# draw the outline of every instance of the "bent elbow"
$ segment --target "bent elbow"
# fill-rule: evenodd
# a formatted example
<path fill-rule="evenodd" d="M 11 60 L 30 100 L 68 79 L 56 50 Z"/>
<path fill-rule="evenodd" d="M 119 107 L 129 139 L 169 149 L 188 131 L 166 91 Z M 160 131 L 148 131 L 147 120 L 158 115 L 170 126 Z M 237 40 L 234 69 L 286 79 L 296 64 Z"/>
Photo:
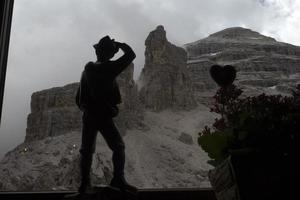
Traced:
<path fill-rule="evenodd" d="M 136 53 L 135 55 L 134 51 L 131 51 L 129 56 L 129 60 L 132 62 L 136 57 Z"/>
<path fill-rule="evenodd" d="M 133 51 L 132 59 L 135 59 L 136 57 L 136 55 Z"/>

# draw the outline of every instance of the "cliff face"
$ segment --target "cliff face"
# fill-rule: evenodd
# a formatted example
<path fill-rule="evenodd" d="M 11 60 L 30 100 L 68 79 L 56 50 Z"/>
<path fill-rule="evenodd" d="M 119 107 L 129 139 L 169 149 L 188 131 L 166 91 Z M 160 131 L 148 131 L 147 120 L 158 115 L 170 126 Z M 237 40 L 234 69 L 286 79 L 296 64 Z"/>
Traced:
<path fill-rule="evenodd" d="M 235 28 L 229 28 L 213 34 L 208 37 L 198 41 L 184 45 L 188 54 L 188 65 L 195 93 L 198 99 L 206 95 L 209 90 L 214 89 L 216 85 L 209 76 L 209 67 L 214 64 L 225 65 L 231 65 L 235 66 L 238 72 L 235 84 L 243 88 L 246 94 L 255 95 L 262 92 L 274 94 L 279 93 L 287 94 L 292 87 L 299 81 L 300 63 L 300 47 L 284 43 L 278 42 L 274 38 L 267 37 L 249 29 L 237 27 Z"/>
<path fill-rule="evenodd" d="M 45 138 L 59 135 L 74 131 L 80 132 L 82 124 L 81 119 L 82 114 L 75 104 L 75 96 L 79 83 L 74 83 L 61 87 L 57 87 L 33 93 L 31 99 L 31 112 L 28 116 L 25 142 L 28 142 Z M 134 67 L 132 63 L 117 79 L 120 86 L 120 90 L 122 97 L 122 102 L 119 106 L 120 110 L 120 115 L 116 118 L 116 122 L 122 134 L 125 134 L 126 129 L 138 126 L 139 122 L 142 118 L 143 114 L 143 110 L 139 101 L 137 87 L 133 79 L 133 71 Z"/>
<path fill-rule="evenodd" d="M 25 141 L 28 142 L 41 139 L 48 137 L 55 136 L 63 134 L 67 131 L 81 131 L 81 114 L 80 110 L 76 107 L 75 102 L 75 97 L 78 86 L 78 83 L 74 83 L 63 87 L 59 87 L 41 91 L 33 93 L 31 97 L 31 112 L 28 116 L 27 121 L 27 125 Z"/>
<path fill-rule="evenodd" d="M 146 108 L 157 111 L 160 111 L 167 108 L 180 109 L 189 109 L 195 107 L 195 101 L 191 89 L 191 84 L 186 64 L 187 58 L 186 52 L 183 48 L 177 47 L 169 42 L 166 37 L 166 33 L 163 26 L 158 26 L 154 31 L 150 32 L 145 42 L 146 47 L 145 54 L 145 65 L 142 71 L 140 79 L 141 88 L 140 92 L 142 100 Z"/>

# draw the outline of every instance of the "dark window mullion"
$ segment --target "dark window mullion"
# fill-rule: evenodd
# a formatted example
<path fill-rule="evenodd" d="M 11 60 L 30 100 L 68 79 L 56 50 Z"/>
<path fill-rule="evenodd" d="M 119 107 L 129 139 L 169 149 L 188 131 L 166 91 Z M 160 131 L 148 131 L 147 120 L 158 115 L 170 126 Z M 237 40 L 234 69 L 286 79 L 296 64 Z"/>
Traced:
<path fill-rule="evenodd" d="M 4 92 L 5 82 L 6 72 L 8 53 L 9 44 L 11 25 L 13 6 L 14 0 L 0 0 L 1 4 L 0 21 L 1 25 L 0 36 L 0 123 L 1 125 L 1 121 L 2 109 Z"/>

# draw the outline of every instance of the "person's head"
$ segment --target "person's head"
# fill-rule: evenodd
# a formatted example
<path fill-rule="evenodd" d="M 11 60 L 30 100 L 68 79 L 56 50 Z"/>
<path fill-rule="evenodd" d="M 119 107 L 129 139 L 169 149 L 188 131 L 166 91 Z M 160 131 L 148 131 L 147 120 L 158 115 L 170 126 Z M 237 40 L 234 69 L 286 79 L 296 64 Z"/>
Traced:
<path fill-rule="evenodd" d="M 108 36 L 104 36 L 106 37 L 101 38 L 99 42 L 93 46 L 95 49 L 96 54 L 99 61 L 106 61 L 110 59 L 117 53 L 118 49 L 115 42 L 114 43 L 114 39 L 112 39 Z"/>

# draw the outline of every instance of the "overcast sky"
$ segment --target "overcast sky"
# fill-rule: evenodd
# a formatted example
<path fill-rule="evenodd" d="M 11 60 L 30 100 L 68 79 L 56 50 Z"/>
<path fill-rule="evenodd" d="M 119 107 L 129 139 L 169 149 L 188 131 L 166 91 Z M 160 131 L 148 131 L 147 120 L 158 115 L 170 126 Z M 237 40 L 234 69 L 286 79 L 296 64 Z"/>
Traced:
<path fill-rule="evenodd" d="M 284 42 L 300 45 L 300 1 L 293 0 L 180 0 L 51 0 L 15 0 L 10 46 L 3 111 L 0 133 L 0 158 L 7 151 L 24 141 L 26 125 L 26 118 L 30 111 L 30 97 L 32 92 L 56 86 L 62 86 L 69 83 L 78 81 L 83 67 L 86 62 L 95 59 L 92 45 L 105 35 L 109 35 L 119 41 L 127 43 L 132 46 L 138 56 L 135 62 L 135 78 L 137 78 L 144 63 L 144 42 L 149 32 L 161 23 L 165 28 L 169 41 L 179 46 L 205 37 L 215 32 L 226 28 L 239 26 L 249 28 Z"/>

